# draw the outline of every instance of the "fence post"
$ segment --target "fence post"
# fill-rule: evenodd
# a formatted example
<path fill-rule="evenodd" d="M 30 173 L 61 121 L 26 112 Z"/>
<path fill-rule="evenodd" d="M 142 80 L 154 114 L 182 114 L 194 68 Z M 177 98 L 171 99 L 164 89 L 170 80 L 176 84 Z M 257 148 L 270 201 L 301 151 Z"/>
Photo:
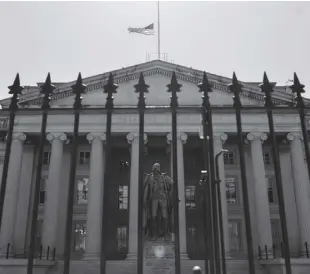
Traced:
<path fill-rule="evenodd" d="M 70 159 L 69 182 L 68 190 L 67 205 L 66 209 L 67 215 L 65 227 L 65 240 L 64 255 L 64 259 L 63 274 L 69 274 L 70 270 L 71 246 L 71 240 L 72 226 L 73 214 L 74 192 L 75 185 L 76 167 L 77 151 L 79 140 L 79 132 L 80 110 L 82 107 L 82 94 L 85 93 L 86 86 L 83 84 L 81 75 L 79 72 L 78 78 L 76 82 L 72 87 L 72 91 L 75 95 L 73 109 L 74 107 L 74 119 L 73 132 L 72 145 Z"/>
<path fill-rule="evenodd" d="M 232 82 L 229 86 L 230 91 L 233 92 L 234 96 L 233 98 L 236 117 L 236 121 L 238 141 L 239 155 L 240 167 L 242 187 L 242 191 L 244 207 L 244 216 L 246 232 L 246 237 L 248 254 L 249 274 L 255 274 L 255 267 L 253 245 L 250 209 L 248 193 L 247 179 L 246 172 L 245 160 L 244 151 L 244 136 L 242 128 L 242 124 L 241 113 L 242 106 L 240 98 L 240 94 L 242 91 L 242 87 L 237 78 L 234 72 L 233 74 L 233 78 Z"/>
<path fill-rule="evenodd" d="M 306 255 L 308 259 L 309 257 L 308 243 L 306 241 L 305 243 Z"/>
<path fill-rule="evenodd" d="M 281 241 L 281 257 L 283 258 L 284 257 L 283 250 L 283 243 Z"/>
<path fill-rule="evenodd" d="M 273 249 L 273 254 L 274 260 L 276 257 L 276 252 L 275 248 L 276 248 L 274 243 L 272 247 Z"/>
<path fill-rule="evenodd" d="M 42 244 L 40 244 L 39 257 L 40 260 L 42 260 L 42 256 L 43 248 Z"/>
<path fill-rule="evenodd" d="M 278 198 L 279 211 L 281 224 L 282 238 L 284 246 L 283 251 L 284 258 L 285 260 L 285 264 L 286 274 L 290 274 L 292 273 L 290 257 L 289 241 L 288 237 L 287 220 L 286 221 L 285 207 L 281 169 L 279 155 L 278 145 L 275 130 L 273 114 L 273 110 L 274 104 L 272 96 L 273 89 L 273 85 L 269 81 L 265 71 L 264 73 L 263 82 L 260 86 L 262 91 L 265 95 L 264 100 L 265 98 L 265 109 L 267 113 L 270 134 L 270 138 L 272 142 L 272 153 L 273 157 L 276 186 Z"/>
<path fill-rule="evenodd" d="M 265 251 L 266 259 L 268 259 L 268 252 L 267 245 L 265 245 Z"/>
<path fill-rule="evenodd" d="M 261 249 L 259 245 L 258 247 L 259 259 L 262 259 L 261 254 Z"/>
<path fill-rule="evenodd" d="M 53 251 L 53 260 L 55 260 L 56 254 L 56 248 L 54 246 Z"/>
<path fill-rule="evenodd" d="M 10 243 L 7 244 L 6 258 L 7 260 L 9 257 Z"/>
<path fill-rule="evenodd" d="M 49 260 L 50 246 L 48 246 L 47 250 L 46 259 Z"/>

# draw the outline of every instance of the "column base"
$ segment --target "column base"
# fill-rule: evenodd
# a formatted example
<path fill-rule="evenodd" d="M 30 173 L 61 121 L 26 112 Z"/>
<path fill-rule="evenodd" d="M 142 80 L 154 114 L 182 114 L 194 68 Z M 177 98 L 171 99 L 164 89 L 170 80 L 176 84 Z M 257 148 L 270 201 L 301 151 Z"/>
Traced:
<path fill-rule="evenodd" d="M 307 253 L 305 251 L 301 251 L 299 254 L 299 258 L 308 258 L 307 255 Z M 310 250 L 309 253 L 310 255 Z"/>
<path fill-rule="evenodd" d="M 96 253 L 85 253 L 82 260 L 85 261 L 96 261 L 100 260 L 100 254 Z"/>
<path fill-rule="evenodd" d="M 230 252 L 226 254 L 225 255 L 225 259 L 228 260 L 234 259 Z M 221 259 L 223 258 L 221 257 L 220 257 Z"/>
<path fill-rule="evenodd" d="M 130 261 L 135 260 L 137 260 L 137 253 L 128 253 L 126 259 L 126 260 Z"/>
<path fill-rule="evenodd" d="M 189 260 L 188 254 L 186 253 L 180 253 L 180 259 L 183 260 Z"/>

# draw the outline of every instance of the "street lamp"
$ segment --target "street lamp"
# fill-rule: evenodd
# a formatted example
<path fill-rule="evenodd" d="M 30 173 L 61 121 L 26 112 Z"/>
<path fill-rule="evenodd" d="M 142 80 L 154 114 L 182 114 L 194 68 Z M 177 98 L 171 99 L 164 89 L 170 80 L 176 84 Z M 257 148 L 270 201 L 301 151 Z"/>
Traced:
<path fill-rule="evenodd" d="M 221 253 L 222 257 L 222 268 L 223 274 L 226 274 L 226 259 L 224 243 L 224 236 L 223 227 L 222 212 L 221 195 L 220 186 L 220 182 L 221 182 L 219 174 L 219 157 L 224 153 L 229 151 L 225 149 L 223 149 L 218 153 L 216 154 L 215 159 L 216 174 L 216 178 L 215 182 L 217 190 L 217 195 L 219 214 L 220 236 Z"/>

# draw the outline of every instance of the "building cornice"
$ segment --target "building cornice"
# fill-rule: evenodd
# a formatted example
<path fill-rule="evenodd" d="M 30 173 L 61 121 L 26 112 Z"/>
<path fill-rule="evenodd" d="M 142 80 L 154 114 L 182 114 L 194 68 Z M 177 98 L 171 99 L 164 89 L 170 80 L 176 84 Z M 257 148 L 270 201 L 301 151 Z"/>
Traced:
<path fill-rule="evenodd" d="M 173 71 L 175 71 L 178 79 L 179 80 L 197 85 L 201 80 L 203 75 L 203 71 L 197 70 L 190 68 L 158 60 L 148 62 L 97 75 L 84 78 L 83 81 L 87 86 L 86 92 L 88 93 L 102 90 L 108 79 L 110 72 L 114 75 L 115 84 L 122 84 L 134 80 L 138 80 L 140 73 L 143 72 L 144 76 L 160 75 L 171 77 Z M 19 103 L 21 108 L 33 105 L 40 105 L 42 101 L 42 96 L 40 93 L 39 86 L 28 92 L 25 92 L 21 97 Z M 231 82 L 231 79 L 224 77 L 208 73 L 208 77 L 212 87 L 216 90 L 227 93 L 230 93 L 228 86 Z M 262 94 L 259 87 L 253 84 L 242 82 L 243 88 L 241 96 L 260 101 L 264 101 L 264 94 Z M 50 99 L 53 101 L 72 96 L 72 91 L 71 87 L 74 83 L 74 81 L 62 84 L 59 84 Z M 286 93 L 274 90 L 273 98 L 275 105 L 292 105 L 294 97 L 292 93 Z M 9 98 L 0 101 L 4 108 L 9 104 Z"/>

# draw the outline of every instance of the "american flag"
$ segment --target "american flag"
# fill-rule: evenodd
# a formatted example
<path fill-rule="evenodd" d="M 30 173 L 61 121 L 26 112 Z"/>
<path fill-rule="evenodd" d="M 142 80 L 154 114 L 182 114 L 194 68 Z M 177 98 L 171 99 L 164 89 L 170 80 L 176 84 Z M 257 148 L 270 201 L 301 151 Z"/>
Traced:
<path fill-rule="evenodd" d="M 128 29 L 129 33 L 137 33 L 147 35 L 154 35 L 154 23 L 151 24 L 143 28 L 133 28 L 129 27 Z"/>

